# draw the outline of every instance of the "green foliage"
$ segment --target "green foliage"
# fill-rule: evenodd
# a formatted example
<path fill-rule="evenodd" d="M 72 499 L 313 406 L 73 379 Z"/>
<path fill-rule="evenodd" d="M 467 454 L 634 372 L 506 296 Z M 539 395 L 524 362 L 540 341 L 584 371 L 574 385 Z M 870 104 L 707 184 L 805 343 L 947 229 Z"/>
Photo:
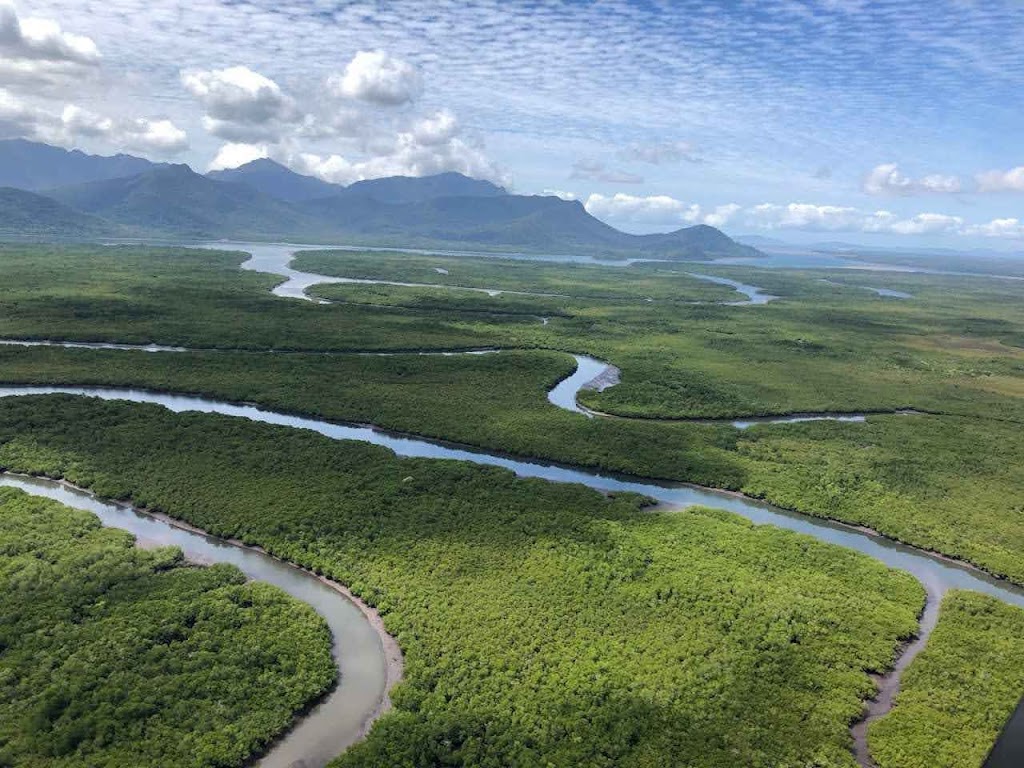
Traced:
<path fill-rule="evenodd" d="M 381 252 L 336 251 L 303 251 L 294 258 L 293 267 L 301 271 L 340 277 L 418 283 L 559 295 L 553 298 L 662 300 L 679 301 L 735 301 L 739 297 L 731 288 L 703 281 L 688 275 L 677 265 L 671 267 L 649 265 L 625 267 L 504 259 L 496 257 L 476 258 Z M 329 297 L 348 286 L 335 284 L 320 286 L 317 292 Z"/>
<path fill-rule="evenodd" d="M 88 766 L 95 768 L 135 766 L 242 766 L 291 724 L 294 717 L 330 687 L 336 674 L 326 625 L 310 607 L 265 584 L 246 584 L 241 573 L 231 566 L 187 567 L 178 549 L 137 549 L 130 534 L 101 527 L 95 516 L 10 489 L 0 491 L 0 765 L 30 768 Z"/>
<path fill-rule="evenodd" d="M 189 355 L 80 350 L 0 348 L 0 378 L 10 382 L 121 385 L 206 394 L 227 401 L 254 402 L 272 409 L 364 423 L 530 456 L 650 477 L 697 482 L 704 485 L 739 490 L 789 508 L 875 528 L 888 536 L 974 562 L 997 574 L 1024 582 L 1024 526 L 1020 525 L 1024 480 L 1016 468 L 1024 464 L 1024 434 L 1017 423 L 953 416 L 872 416 L 866 424 L 824 422 L 761 426 L 740 433 L 727 426 L 585 418 L 554 408 L 544 399 L 543 392 L 572 369 L 568 355 L 544 351 L 509 351 L 495 355 L 448 357 L 435 356 L 279 355 L 210 353 Z"/>
<path fill-rule="evenodd" d="M 259 349 L 333 349 L 472 348 L 490 346 L 509 337 L 451 312 L 424 319 L 401 308 L 339 305 L 328 306 L 274 297 L 269 292 L 280 277 L 238 270 L 245 254 L 178 248 L 18 246 L 0 246 L 0 270 L 5 276 L 0 298 L 0 338 L 43 338 L 85 341 L 119 340 L 130 343 L 166 341 L 181 346 Z M 519 327 L 539 325 L 536 319 L 499 316 L 490 321 L 513 332 Z"/>
<path fill-rule="evenodd" d="M 381 612 L 406 653 L 406 680 L 395 692 L 396 711 L 379 722 L 366 742 L 342 756 L 339 766 L 538 766 L 842 766 L 852 768 L 847 726 L 874 688 L 864 670 L 881 670 L 891 662 L 897 640 L 913 633 L 924 593 L 914 579 L 851 551 L 715 511 L 643 512 L 637 496 L 606 497 L 580 486 L 519 479 L 506 471 L 446 461 L 400 459 L 378 447 L 220 416 L 170 413 L 157 407 L 53 396 L 0 402 L 0 466 L 67 476 L 108 496 L 131 499 L 224 536 L 237 537 L 344 582 Z"/>
<path fill-rule="evenodd" d="M 987 596 L 969 592 L 951 592 L 943 601 L 939 623 L 925 649 L 905 672 L 894 710 L 869 728 L 869 745 L 879 768 L 980 768 L 995 739 L 1018 703 L 1024 684 L 1024 611 Z"/>

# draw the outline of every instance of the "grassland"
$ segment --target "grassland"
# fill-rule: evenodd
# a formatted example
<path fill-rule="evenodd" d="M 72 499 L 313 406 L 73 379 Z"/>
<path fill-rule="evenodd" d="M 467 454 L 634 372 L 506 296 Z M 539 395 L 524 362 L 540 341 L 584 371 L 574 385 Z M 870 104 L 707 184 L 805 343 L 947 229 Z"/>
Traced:
<path fill-rule="evenodd" d="M 248 584 L 233 566 L 188 567 L 177 549 L 141 550 L 127 533 L 101 527 L 95 516 L 7 488 L 0 491 L 0 765 L 30 768 L 133 766 L 243 766 L 333 683 L 335 674 L 328 627 L 312 609 L 268 585 Z"/>

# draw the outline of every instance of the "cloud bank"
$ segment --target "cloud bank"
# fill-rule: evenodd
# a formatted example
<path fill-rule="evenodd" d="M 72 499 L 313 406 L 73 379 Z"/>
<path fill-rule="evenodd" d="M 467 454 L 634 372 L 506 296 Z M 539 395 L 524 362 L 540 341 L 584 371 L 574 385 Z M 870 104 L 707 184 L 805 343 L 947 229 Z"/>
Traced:
<path fill-rule="evenodd" d="M 925 212 L 906 217 L 884 210 L 868 211 L 849 206 L 824 205 L 796 202 L 787 204 L 765 203 L 745 207 L 734 203 L 709 207 L 683 201 L 665 195 L 639 196 L 620 193 L 614 195 L 590 194 L 585 203 L 586 210 L 594 216 L 631 229 L 642 228 L 673 229 L 697 224 L 766 231 L 795 230 L 808 232 L 882 234 L 906 236 L 915 235 L 966 235 L 999 238 L 1024 238 L 1024 225 L 1016 218 L 997 219 L 983 224 L 968 224 L 962 217 L 939 213 Z"/>
<path fill-rule="evenodd" d="M 963 188 L 960 179 L 954 175 L 931 174 L 915 180 L 903 174 L 895 162 L 876 166 L 867 175 L 863 183 L 863 191 L 871 195 L 897 195 L 908 196 L 924 194 L 941 194 L 958 193 Z"/>

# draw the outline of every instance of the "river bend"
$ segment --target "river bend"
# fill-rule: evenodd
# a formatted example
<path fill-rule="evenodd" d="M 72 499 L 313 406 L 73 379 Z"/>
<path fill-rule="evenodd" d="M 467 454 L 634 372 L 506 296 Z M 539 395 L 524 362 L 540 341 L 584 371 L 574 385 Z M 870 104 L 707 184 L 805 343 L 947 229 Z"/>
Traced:
<path fill-rule="evenodd" d="M 101 500 L 85 490 L 54 480 L 0 473 L 0 486 L 14 487 L 98 515 L 103 525 L 131 532 L 140 544 L 179 547 L 188 560 L 202 564 L 228 563 L 237 567 L 250 579 L 270 583 L 313 607 L 327 622 L 332 638 L 332 654 L 338 669 L 337 686 L 290 730 L 274 743 L 268 753 L 258 761 L 259 768 L 320 768 L 364 736 L 373 720 L 389 707 L 388 691 L 401 675 L 401 658 L 393 639 L 385 635 L 373 612 L 346 596 L 342 588 L 307 571 L 281 561 L 257 549 L 223 540 L 121 504 Z"/>

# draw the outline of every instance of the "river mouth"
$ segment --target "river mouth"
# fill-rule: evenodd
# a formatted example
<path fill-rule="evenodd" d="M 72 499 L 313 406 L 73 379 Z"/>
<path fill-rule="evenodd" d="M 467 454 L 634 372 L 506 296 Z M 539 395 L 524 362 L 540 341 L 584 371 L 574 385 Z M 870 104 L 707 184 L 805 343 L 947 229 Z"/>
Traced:
<path fill-rule="evenodd" d="M 366 612 L 330 582 L 258 550 L 231 543 L 158 516 L 146 514 L 127 505 L 101 500 L 85 490 L 51 479 L 0 473 L 0 486 L 12 487 L 97 515 L 104 526 L 122 529 L 134 534 L 139 546 L 175 546 L 181 548 L 187 560 L 201 564 L 228 563 L 237 567 L 250 579 L 270 583 L 313 607 L 327 622 L 332 638 L 332 655 L 339 671 L 337 685 L 290 729 L 275 741 L 268 752 L 254 764 L 264 768 L 322 768 L 344 750 L 363 738 L 373 720 L 388 708 L 387 688 L 400 677 L 401 659 L 385 651 L 380 632 Z"/>

